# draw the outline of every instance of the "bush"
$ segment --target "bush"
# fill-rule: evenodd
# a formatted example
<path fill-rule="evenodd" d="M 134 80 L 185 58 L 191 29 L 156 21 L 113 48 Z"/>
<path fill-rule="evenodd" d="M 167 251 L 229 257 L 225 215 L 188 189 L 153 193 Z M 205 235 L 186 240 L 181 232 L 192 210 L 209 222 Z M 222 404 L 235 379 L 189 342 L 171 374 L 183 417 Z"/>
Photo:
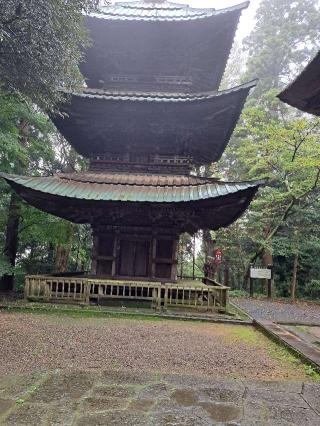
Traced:
<path fill-rule="evenodd" d="M 309 296 L 314 299 L 320 299 L 320 280 L 311 280 L 306 286 L 305 290 L 305 294 L 308 296 Z"/>
<path fill-rule="evenodd" d="M 229 292 L 229 296 L 231 297 L 235 297 L 239 298 L 244 297 L 249 297 L 249 294 L 244 290 L 232 290 Z"/>
<path fill-rule="evenodd" d="M 7 259 L 1 256 L 0 257 L 0 278 L 5 275 L 9 275 L 13 273 L 14 271 L 14 266 L 13 268 L 7 260 Z"/>

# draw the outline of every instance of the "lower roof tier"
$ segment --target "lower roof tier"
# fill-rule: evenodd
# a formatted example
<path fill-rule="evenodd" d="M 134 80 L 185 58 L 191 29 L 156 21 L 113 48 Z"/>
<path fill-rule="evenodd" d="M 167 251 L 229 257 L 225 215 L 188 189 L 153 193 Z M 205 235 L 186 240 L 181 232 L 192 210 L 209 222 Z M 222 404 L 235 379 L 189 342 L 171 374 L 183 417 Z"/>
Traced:
<path fill-rule="evenodd" d="M 201 229 L 215 230 L 230 225 L 245 212 L 260 186 L 264 182 L 259 181 L 253 182 L 229 183 L 210 178 L 203 178 L 191 176 L 165 176 L 153 175 L 76 173 L 78 174 L 62 174 L 51 177 L 30 177 L 0 174 L 23 199 L 33 206 L 43 211 L 68 220 L 75 223 L 86 223 L 116 226 L 157 226 L 174 228 L 182 232 L 188 232 L 193 233 Z"/>
<path fill-rule="evenodd" d="M 305 112 L 319 116 L 320 116 L 320 50 L 317 55 L 297 78 L 278 96 L 282 101 Z"/>
<path fill-rule="evenodd" d="M 143 154 L 174 155 L 187 156 L 193 158 L 194 164 L 201 165 L 218 161 L 227 145 L 241 113 L 243 106 L 251 88 L 255 86 L 256 82 L 252 82 L 230 90 L 218 92 L 209 92 L 193 94 L 182 94 L 118 92 L 108 92 L 96 89 L 86 89 L 81 93 L 71 95 L 71 104 L 66 104 L 61 111 L 64 115 L 51 117 L 58 129 L 78 153 L 86 157 L 107 153 L 115 153 L 133 152 Z"/>

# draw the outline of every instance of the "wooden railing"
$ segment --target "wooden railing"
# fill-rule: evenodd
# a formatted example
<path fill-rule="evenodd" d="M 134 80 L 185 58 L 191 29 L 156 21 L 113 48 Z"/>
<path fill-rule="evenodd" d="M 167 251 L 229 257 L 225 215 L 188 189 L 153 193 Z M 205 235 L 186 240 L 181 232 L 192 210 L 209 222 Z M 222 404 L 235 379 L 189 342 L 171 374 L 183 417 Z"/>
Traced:
<path fill-rule="evenodd" d="M 123 281 L 75 277 L 27 276 L 25 282 L 25 298 L 31 300 L 49 302 L 61 302 L 89 304 L 89 301 L 98 303 L 104 299 L 109 299 L 145 301 L 150 302 L 151 307 L 157 310 L 178 307 L 187 309 L 214 310 L 225 311 L 227 304 L 227 296 L 228 288 L 214 283 L 207 285 L 195 281 L 173 284 L 165 284 L 158 282 Z"/>

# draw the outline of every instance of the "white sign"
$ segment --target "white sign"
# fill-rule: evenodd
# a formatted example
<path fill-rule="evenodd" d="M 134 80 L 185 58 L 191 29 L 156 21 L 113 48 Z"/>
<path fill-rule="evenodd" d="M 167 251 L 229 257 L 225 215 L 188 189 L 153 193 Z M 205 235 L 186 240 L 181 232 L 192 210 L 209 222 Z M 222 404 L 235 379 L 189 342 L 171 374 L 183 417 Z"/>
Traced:
<path fill-rule="evenodd" d="M 271 273 L 271 269 L 265 269 L 255 268 L 251 268 L 250 271 L 250 276 L 251 278 L 262 279 L 266 279 L 270 280 L 272 277 Z"/>

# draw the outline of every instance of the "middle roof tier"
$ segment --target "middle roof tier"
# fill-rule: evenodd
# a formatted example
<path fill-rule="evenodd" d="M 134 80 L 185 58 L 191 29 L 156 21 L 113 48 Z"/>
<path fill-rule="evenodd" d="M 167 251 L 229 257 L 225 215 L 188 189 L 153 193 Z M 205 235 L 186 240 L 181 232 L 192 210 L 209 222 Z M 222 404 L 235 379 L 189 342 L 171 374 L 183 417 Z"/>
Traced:
<path fill-rule="evenodd" d="M 238 120 L 250 89 L 256 85 L 256 81 L 228 90 L 219 92 L 205 92 L 194 94 L 182 94 L 119 92 L 113 92 L 94 89 L 85 89 L 80 93 L 71 95 L 71 102 L 61 108 L 62 115 L 52 117 L 53 122 L 61 133 L 75 149 L 80 154 L 89 158 L 106 153 L 116 153 L 132 152 L 144 154 L 175 155 L 190 157 L 194 165 L 202 165 L 218 161 L 222 155 L 230 139 Z"/>

